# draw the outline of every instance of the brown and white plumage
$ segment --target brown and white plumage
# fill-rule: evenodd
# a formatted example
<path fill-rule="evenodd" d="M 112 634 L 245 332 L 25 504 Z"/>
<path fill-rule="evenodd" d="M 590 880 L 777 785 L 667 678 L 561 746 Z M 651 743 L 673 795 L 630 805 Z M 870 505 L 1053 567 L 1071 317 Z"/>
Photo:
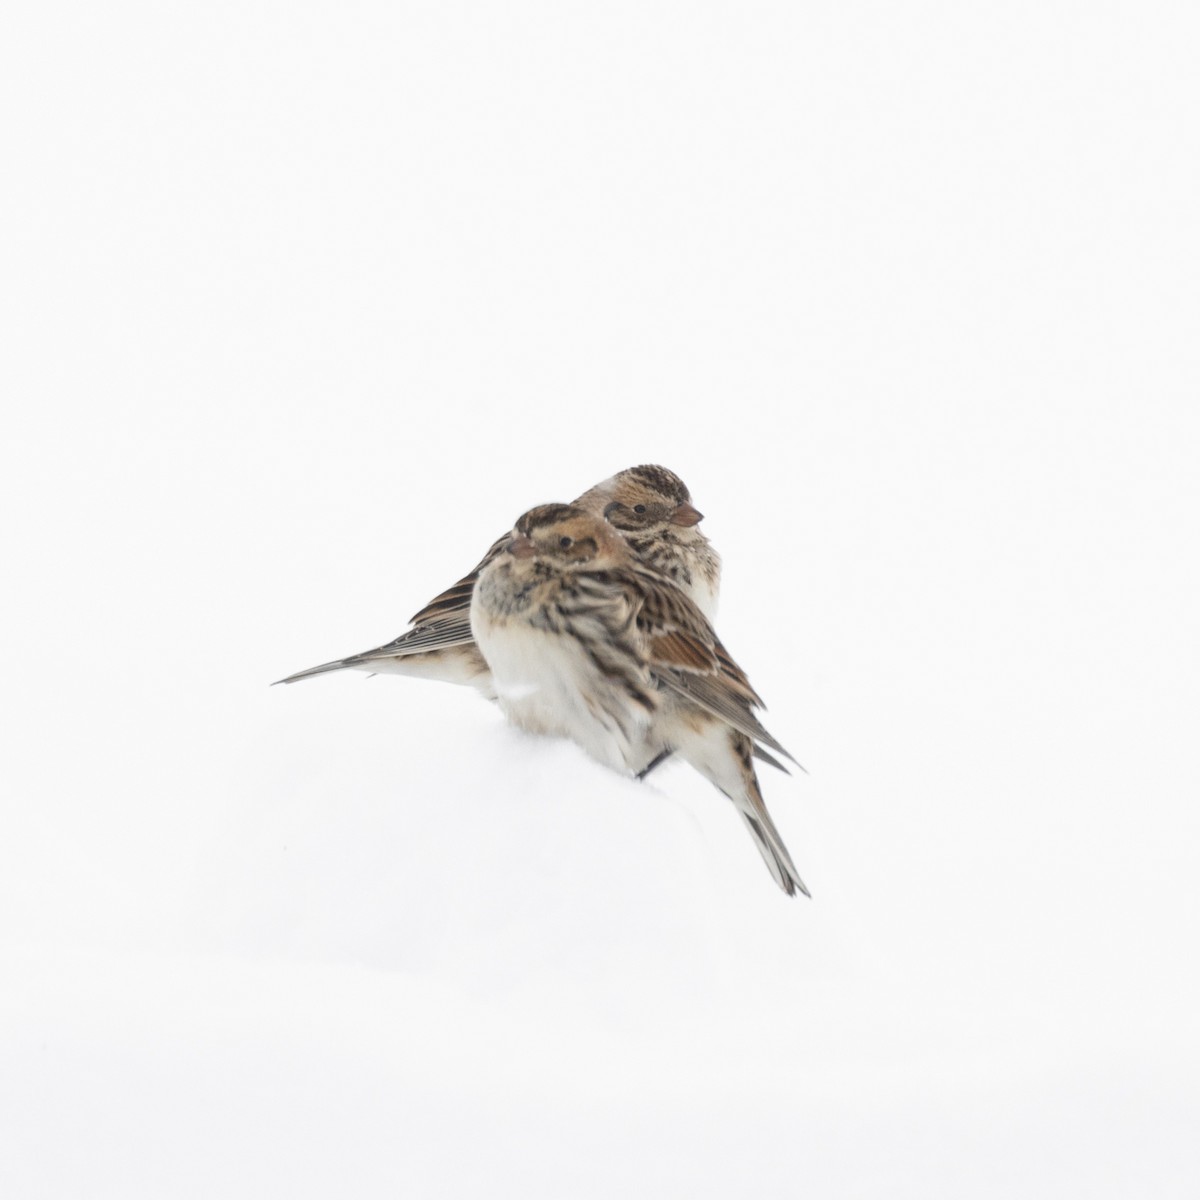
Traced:
<path fill-rule="evenodd" d="M 675 581 L 711 619 L 719 589 L 720 559 L 697 526 L 701 519 L 682 480 L 664 466 L 644 465 L 626 469 L 588 490 L 575 502 L 587 511 L 607 518 L 629 541 L 635 553 L 649 567 Z M 495 698 L 488 665 L 474 643 L 469 617 L 472 593 L 480 571 L 491 562 L 509 537 L 500 538 L 471 572 L 429 602 L 409 620 L 412 628 L 388 643 L 360 653 L 302 670 L 279 681 L 284 684 L 343 669 L 402 674 L 473 686 L 489 699 Z"/>
<path fill-rule="evenodd" d="M 544 505 L 521 516 L 512 535 L 484 565 L 472 593 L 471 624 L 479 648 L 489 664 L 498 701 L 510 721 L 532 732 L 569 737 L 606 765 L 642 773 L 666 754 L 677 753 L 732 800 L 776 882 L 787 894 L 808 893 L 765 806 L 752 761 L 755 741 L 791 757 L 760 723 L 753 709 L 762 703 L 693 600 L 668 578 L 643 564 L 613 526 L 577 505 Z"/>
<path fill-rule="evenodd" d="M 720 579 L 720 558 L 698 526 L 703 517 L 693 506 L 688 488 L 679 477 L 662 466 L 644 465 L 628 469 L 586 491 L 574 504 L 602 516 L 620 531 L 640 563 L 674 581 L 694 602 L 709 620 L 715 619 Z"/>

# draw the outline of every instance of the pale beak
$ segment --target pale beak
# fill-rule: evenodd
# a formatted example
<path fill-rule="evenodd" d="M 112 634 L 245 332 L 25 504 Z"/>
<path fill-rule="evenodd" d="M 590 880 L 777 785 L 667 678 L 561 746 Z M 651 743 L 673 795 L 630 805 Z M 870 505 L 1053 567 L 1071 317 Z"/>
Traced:
<path fill-rule="evenodd" d="M 517 558 L 529 558 L 535 555 L 536 549 L 534 542 L 526 535 L 514 535 L 507 546 L 508 552 Z"/>
<path fill-rule="evenodd" d="M 678 506 L 669 519 L 670 523 L 678 526 L 689 527 L 697 525 L 703 518 L 703 514 L 688 502 Z"/>

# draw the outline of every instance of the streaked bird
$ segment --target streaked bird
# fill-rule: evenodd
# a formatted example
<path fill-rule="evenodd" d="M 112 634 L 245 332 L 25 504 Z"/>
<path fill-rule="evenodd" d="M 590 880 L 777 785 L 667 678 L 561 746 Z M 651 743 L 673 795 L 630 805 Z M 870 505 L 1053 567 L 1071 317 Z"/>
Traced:
<path fill-rule="evenodd" d="M 626 469 L 586 491 L 576 503 L 589 512 L 606 518 L 625 536 L 637 557 L 647 566 L 681 586 L 707 616 L 714 615 L 719 588 L 720 558 L 698 526 L 704 516 L 692 505 L 690 494 L 682 479 L 663 466 L 643 465 Z M 496 541 L 472 571 L 428 603 L 409 620 L 412 628 L 384 645 L 300 671 L 276 682 L 287 683 L 345 669 L 401 674 L 476 687 L 487 699 L 495 698 L 489 667 L 474 641 L 469 616 L 472 595 L 479 573 L 493 560 L 508 539 L 507 535 Z"/>
<path fill-rule="evenodd" d="M 752 760 L 756 742 L 791 758 L 754 715 L 762 702 L 695 602 L 664 573 L 649 568 L 615 526 L 579 505 L 550 504 L 530 510 L 518 520 L 511 536 L 495 545 L 473 585 L 470 620 L 475 640 L 489 666 L 498 703 L 510 721 L 528 731 L 571 738 L 600 763 L 641 775 L 670 753 L 683 758 L 733 802 L 776 883 L 789 895 L 808 893 L 765 805 Z"/>

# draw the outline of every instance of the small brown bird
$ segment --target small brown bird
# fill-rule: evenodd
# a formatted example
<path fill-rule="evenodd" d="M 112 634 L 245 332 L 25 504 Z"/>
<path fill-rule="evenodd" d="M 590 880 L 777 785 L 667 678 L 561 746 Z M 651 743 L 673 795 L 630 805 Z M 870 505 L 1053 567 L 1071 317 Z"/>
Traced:
<path fill-rule="evenodd" d="M 663 574 L 688 593 L 706 615 L 714 616 L 720 580 L 720 558 L 698 526 L 703 516 L 692 504 L 688 489 L 677 475 L 662 466 L 643 465 L 626 469 L 588 490 L 575 502 L 589 512 L 606 518 L 625 535 L 638 558 L 648 567 Z M 277 682 L 288 683 L 342 669 L 395 673 L 473 686 L 491 700 L 495 697 L 490 671 L 472 636 L 469 615 L 472 593 L 479 573 L 509 540 L 508 534 L 496 541 L 474 570 L 432 600 L 410 619 L 413 628 L 385 645 L 297 672 Z"/>
<path fill-rule="evenodd" d="M 777 884 L 789 895 L 808 893 L 766 808 L 752 761 L 756 741 L 792 758 L 760 723 L 752 710 L 762 702 L 692 599 L 663 573 L 648 568 L 614 526 L 578 505 L 550 504 L 528 511 L 482 565 L 472 593 L 470 617 L 475 640 L 490 667 L 497 700 L 510 721 L 528 731 L 571 738 L 600 763 L 641 775 L 672 752 L 699 771 L 734 803 Z"/>

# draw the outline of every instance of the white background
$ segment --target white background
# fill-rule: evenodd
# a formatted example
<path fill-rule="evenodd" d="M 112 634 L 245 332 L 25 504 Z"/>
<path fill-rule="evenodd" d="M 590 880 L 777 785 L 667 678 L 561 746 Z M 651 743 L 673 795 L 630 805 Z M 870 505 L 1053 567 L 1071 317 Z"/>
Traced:
<path fill-rule="evenodd" d="M 3 823 L 0 851 L 0 1187 L 4 1197 L 520 1196 L 1195 1196 L 1200 1050 L 1197 769 L 1198 21 L 1187 3 L 236 3 L 18 4 L 7 9 L 0 58 L 3 393 Z M 531 504 L 568 498 L 619 468 L 650 460 L 682 473 L 727 564 L 719 631 L 772 706 L 767 722 L 812 774 L 763 777 L 769 803 L 815 900 L 779 894 L 728 804 L 682 766 L 639 786 L 586 761 L 574 747 L 519 736 L 471 693 L 421 681 L 345 674 L 269 690 L 282 674 L 385 641 Z"/>

